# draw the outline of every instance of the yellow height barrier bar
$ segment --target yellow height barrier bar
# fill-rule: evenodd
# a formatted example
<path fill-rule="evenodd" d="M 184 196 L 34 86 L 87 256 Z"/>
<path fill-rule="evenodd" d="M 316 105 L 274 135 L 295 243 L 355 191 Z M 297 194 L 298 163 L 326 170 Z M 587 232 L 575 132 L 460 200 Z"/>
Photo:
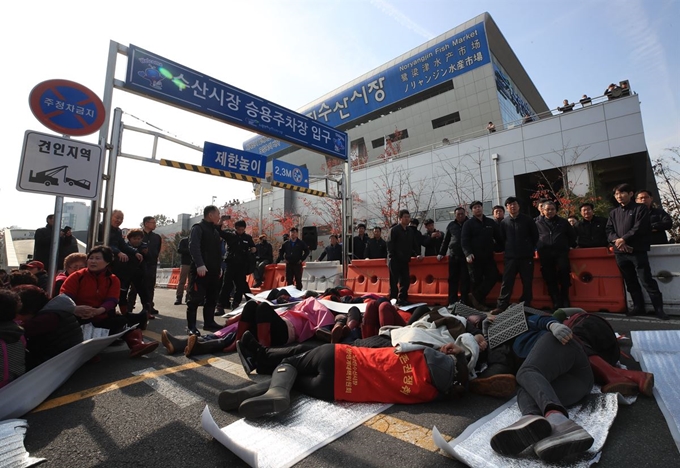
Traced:
<path fill-rule="evenodd" d="M 312 189 L 297 186 L 290 184 L 283 183 L 276 181 L 272 181 L 270 185 L 281 188 L 300 192 L 317 196 L 324 197 L 328 196 L 328 194 L 324 192 Z"/>
<path fill-rule="evenodd" d="M 221 170 L 204 166 L 190 164 L 164 159 L 160 159 L 160 165 L 210 175 L 244 181 L 255 183 L 260 183 L 261 179 L 260 178 Z"/>

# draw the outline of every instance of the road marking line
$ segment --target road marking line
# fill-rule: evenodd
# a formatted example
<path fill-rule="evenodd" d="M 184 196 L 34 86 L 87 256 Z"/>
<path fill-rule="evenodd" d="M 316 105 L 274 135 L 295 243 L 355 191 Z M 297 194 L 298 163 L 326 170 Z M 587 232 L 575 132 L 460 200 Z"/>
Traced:
<path fill-rule="evenodd" d="M 89 389 L 45 401 L 31 412 L 33 413 L 38 412 L 54 408 L 113 391 L 150 379 L 154 379 L 159 377 L 200 367 L 210 364 L 220 358 L 210 358 L 192 362 L 179 366 L 170 368 L 162 369 L 110 383 Z"/>
<path fill-rule="evenodd" d="M 135 376 L 71 394 L 45 401 L 30 413 L 34 413 L 51 409 L 120 389 L 137 383 L 144 382 L 181 407 L 188 406 L 198 401 L 204 401 L 199 396 L 185 389 L 170 379 L 166 379 L 162 376 L 209 365 L 239 377 L 255 381 L 261 381 L 270 378 L 266 376 L 246 375 L 241 365 L 219 357 L 206 357 L 199 360 L 175 367 L 157 370 L 150 368 L 135 372 Z M 439 453 L 446 456 L 433 442 L 431 430 L 421 426 L 387 415 L 379 414 L 365 422 L 363 425 L 374 430 L 432 452 Z M 445 440 L 450 441 L 454 437 L 442 434 Z"/>
<path fill-rule="evenodd" d="M 143 382 L 148 385 L 160 394 L 181 408 L 184 408 L 198 402 L 204 401 L 200 396 L 193 392 L 184 388 L 182 385 L 164 376 L 159 376 L 152 379 L 148 379 Z M 133 372 L 133 375 L 141 375 L 156 372 L 155 368 L 151 367 L 143 370 Z"/>
<path fill-rule="evenodd" d="M 144 336 L 152 339 L 157 342 L 161 343 L 162 339 L 160 334 L 149 330 L 144 330 L 143 333 Z"/>
<path fill-rule="evenodd" d="M 446 456 L 434 443 L 431 430 L 421 426 L 384 414 L 378 414 L 364 423 L 363 425 L 377 431 L 393 437 L 397 439 L 414 445 L 432 452 L 438 452 L 443 455 Z M 442 436 L 447 442 L 454 438 L 442 433 Z"/>

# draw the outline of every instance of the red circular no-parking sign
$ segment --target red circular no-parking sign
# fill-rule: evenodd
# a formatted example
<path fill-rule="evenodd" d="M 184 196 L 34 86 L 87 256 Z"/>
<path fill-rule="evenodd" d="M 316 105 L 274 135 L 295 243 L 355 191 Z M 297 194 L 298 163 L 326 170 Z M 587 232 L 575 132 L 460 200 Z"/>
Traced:
<path fill-rule="evenodd" d="M 31 111 L 38 120 L 49 129 L 59 133 L 74 136 L 82 136 L 91 134 L 99 130 L 105 119 L 105 109 L 103 103 L 96 94 L 84 86 L 68 80 L 55 79 L 42 82 L 35 86 L 29 96 L 29 103 Z"/>

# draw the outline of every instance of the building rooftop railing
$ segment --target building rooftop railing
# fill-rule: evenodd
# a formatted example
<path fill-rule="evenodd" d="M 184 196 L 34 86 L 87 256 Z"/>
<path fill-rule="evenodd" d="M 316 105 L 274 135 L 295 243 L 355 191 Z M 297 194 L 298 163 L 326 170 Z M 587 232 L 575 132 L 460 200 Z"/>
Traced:
<path fill-rule="evenodd" d="M 435 143 L 414 149 L 401 151 L 384 159 L 380 158 L 352 168 L 355 171 L 375 166 L 381 164 L 386 160 L 390 161 L 407 157 L 425 152 L 429 152 L 440 148 L 485 136 L 489 136 L 493 133 L 514 129 L 526 125 L 530 125 L 535 122 L 552 118 L 563 114 L 562 107 L 558 107 L 547 111 L 530 116 L 527 122 L 527 117 L 495 126 L 495 132 L 491 132 L 485 128 L 464 134 L 449 138 L 445 138 L 440 142 Z M 612 93 L 606 94 L 593 98 L 581 99 L 579 102 L 569 106 L 564 106 L 571 109 L 565 112 L 574 112 L 600 104 L 614 99 L 623 98 L 635 95 L 629 88 L 618 88 Z"/>

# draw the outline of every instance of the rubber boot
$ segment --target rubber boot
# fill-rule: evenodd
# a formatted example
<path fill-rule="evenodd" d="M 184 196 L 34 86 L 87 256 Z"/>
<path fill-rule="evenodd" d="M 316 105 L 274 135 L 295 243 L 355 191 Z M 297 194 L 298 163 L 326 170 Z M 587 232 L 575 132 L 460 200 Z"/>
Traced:
<path fill-rule="evenodd" d="M 215 352 L 220 352 L 224 350 L 226 346 L 228 346 L 229 342 L 226 338 L 220 339 L 201 341 L 198 336 L 193 335 L 188 338 L 184 353 L 188 357 L 194 355 L 207 354 L 211 354 Z"/>
<path fill-rule="evenodd" d="M 235 390 L 226 390 L 221 392 L 218 397 L 218 406 L 224 411 L 229 411 L 237 409 L 241 404 L 241 403 L 250 398 L 260 396 L 267 392 L 270 386 L 270 381 L 266 381 L 257 383 Z"/>
<path fill-rule="evenodd" d="M 602 384 L 601 393 L 612 393 L 617 392 L 625 396 L 630 396 L 637 395 L 639 391 L 638 384 L 618 373 L 618 369 L 608 363 L 599 356 L 589 356 L 592 371 L 596 382 Z"/>
<path fill-rule="evenodd" d="M 159 343 L 155 342 L 145 343 L 143 340 L 142 331 L 138 329 L 134 329 L 123 336 L 123 339 L 127 344 L 130 349 L 130 357 L 136 357 L 153 352 L 157 348 Z"/>
<path fill-rule="evenodd" d="M 271 347 L 271 323 L 267 322 L 263 323 L 257 323 L 257 337 L 259 342 L 263 347 L 267 348 Z"/>
<path fill-rule="evenodd" d="M 642 371 L 623 369 L 615 367 L 615 371 L 638 385 L 639 392 L 648 397 L 653 396 L 654 380 L 654 374 Z"/>
<path fill-rule="evenodd" d="M 297 369 L 289 364 L 280 364 L 273 373 L 269 388 L 265 394 L 243 401 L 239 407 L 239 413 L 244 417 L 250 419 L 264 416 L 265 414 L 278 413 L 285 411 L 290 407 L 290 392 L 295 382 L 297 375 Z"/>
<path fill-rule="evenodd" d="M 181 339 L 173 336 L 166 330 L 163 330 L 161 336 L 163 345 L 166 349 L 170 355 L 174 354 L 183 350 L 186 348 L 188 339 L 186 338 Z"/>
<path fill-rule="evenodd" d="M 346 325 L 340 323 L 336 323 L 331 332 L 331 343 L 341 343 L 348 336 L 350 332 L 350 328 Z"/>

